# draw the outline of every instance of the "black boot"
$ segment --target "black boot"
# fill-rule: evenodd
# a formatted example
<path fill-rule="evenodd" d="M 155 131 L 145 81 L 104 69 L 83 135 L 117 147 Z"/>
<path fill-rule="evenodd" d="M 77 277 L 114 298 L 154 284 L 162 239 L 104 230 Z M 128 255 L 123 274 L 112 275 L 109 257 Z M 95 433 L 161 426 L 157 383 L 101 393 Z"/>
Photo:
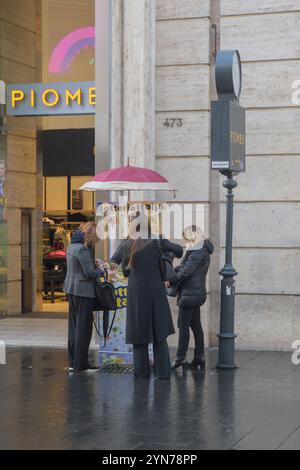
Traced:
<path fill-rule="evenodd" d="M 206 362 L 205 355 L 203 355 L 199 358 L 197 358 L 195 357 L 191 363 L 189 365 L 191 368 L 198 369 L 199 365 L 202 372 L 203 371 L 204 371 L 206 367 Z"/>
<path fill-rule="evenodd" d="M 177 359 L 179 358 L 175 359 L 173 363 L 171 365 L 171 369 L 173 369 L 174 370 L 179 368 L 180 367 L 184 367 L 182 368 L 186 367 L 187 363 L 186 359 L 185 358 L 181 359 Z"/>

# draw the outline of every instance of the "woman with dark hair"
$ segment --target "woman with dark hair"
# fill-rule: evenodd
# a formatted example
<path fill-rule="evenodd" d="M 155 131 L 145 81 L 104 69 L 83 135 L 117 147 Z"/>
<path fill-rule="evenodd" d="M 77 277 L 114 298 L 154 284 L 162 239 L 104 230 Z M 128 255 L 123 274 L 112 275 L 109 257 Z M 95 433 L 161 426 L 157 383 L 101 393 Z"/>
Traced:
<path fill-rule="evenodd" d="M 129 276 L 128 283 L 128 295 L 126 329 L 126 343 L 133 345 L 134 370 L 136 378 L 150 378 L 150 370 L 148 348 L 149 344 L 153 344 L 155 376 L 160 379 L 169 379 L 171 374 L 169 351 L 167 341 L 167 337 L 175 332 L 165 288 L 161 275 L 159 263 L 160 257 L 160 250 L 173 253 L 176 257 L 181 258 L 183 251 L 182 247 L 165 239 L 153 240 L 148 235 L 148 238 L 138 238 L 134 240 L 130 238 L 122 243 L 110 261 L 116 264 L 122 264 L 123 270 Z"/>

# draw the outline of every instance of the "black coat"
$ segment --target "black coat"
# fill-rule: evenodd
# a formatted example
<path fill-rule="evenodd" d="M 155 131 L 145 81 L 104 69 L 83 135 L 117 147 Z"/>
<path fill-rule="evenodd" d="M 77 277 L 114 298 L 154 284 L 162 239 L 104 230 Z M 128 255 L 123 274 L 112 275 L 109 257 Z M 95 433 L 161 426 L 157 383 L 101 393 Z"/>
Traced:
<path fill-rule="evenodd" d="M 205 240 L 203 247 L 200 249 L 191 250 L 187 251 L 178 268 L 176 268 L 177 274 L 177 279 L 179 284 L 178 297 L 177 303 L 179 307 L 197 307 L 202 305 L 205 303 L 207 294 L 206 289 L 206 278 L 210 263 L 210 257 L 214 250 L 213 244 L 209 240 Z"/>
<path fill-rule="evenodd" d="M 159 265 L 160 252 L 158 242 L 154 240 L 142 250 L 136 254 L 134 268 L 129 272 L 128 285 L 126 329 L 126 344 L 149 344 L 155 341 L 160 342 L 175 332 L 170 309 L 164 285 L 162 281 Z M 118 264 L 122 263 L 123 271 L 127 265 L 130 253 L 130 249 L 132 245 L 133 241 L 125 241 L 121 245 L 110 261 Z M 172 252 L 178 258 L 182 257 L 183 251 L 182 247 L 167 240 L 162 240 L 161 245 L 163 251 Z"/>

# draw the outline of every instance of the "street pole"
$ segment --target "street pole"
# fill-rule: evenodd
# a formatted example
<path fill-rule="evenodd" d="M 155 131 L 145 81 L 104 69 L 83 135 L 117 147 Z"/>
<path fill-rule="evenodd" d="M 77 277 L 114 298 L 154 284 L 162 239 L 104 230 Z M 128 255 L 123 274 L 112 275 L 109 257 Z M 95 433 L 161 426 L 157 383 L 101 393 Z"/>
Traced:
<path fill-rule="evenodd" d="M 219 342 L 219 358 L 217 368 L 222 369 L 234 369 L 237 367 L 235 363 L 235 342 L 236 336 L 234 332 L 235 304 L 235 278 L 238 274 L 233 265 L 232 255 L 233 249 L 233 203 L 234 197 L 233 190 L 237 187 L 238 183 L 233 178 L 233 172 L 225 172 L 227 179 L 222 185 L 227 189 L 226 216 L 226 248 L 225 265 L 219 274 L 223 277 L 221 284 L 221 308 Z"/>
<path fill-rule="evenodd" d="M 242 87 L 242 70 L 240 54 L 238 50 L 224 50 L 218 52 L 216 59 L 215 70 L 216 85 L 218 100 L 212 102 L 211 115 L 211 156 L 212 170 L 218 171 L 227 178 L 222 185 L 227 189 L 226 200 L 226 242 L 225 265 L 219 274 L 223 277 L 221 283 L 221 302 L 219 344 L 219 354 L 217 368 L 227 370 L 236 368 L 235 359 L 235 342 L 236 336 L 234 332 L 235 308 L 235 278 L 238 273 L 234 268 L 232 259 L 233 247 L 233 204 L 234 196 L 233 191 L 238 185 L 233 176 L 246 171 L 246 138 L 245 109 L 238 105 Z"/>

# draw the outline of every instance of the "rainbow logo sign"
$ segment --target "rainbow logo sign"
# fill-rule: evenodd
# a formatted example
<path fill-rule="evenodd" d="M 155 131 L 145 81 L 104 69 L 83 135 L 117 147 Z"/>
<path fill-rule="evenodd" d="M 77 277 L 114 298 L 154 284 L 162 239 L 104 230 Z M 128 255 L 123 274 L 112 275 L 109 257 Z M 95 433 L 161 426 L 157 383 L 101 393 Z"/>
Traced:
<path fill-rule="evenodd" d="M 80 54 L 81 50 L 86 49 L 89 47 L 95 47 L 95 27 L 83 27 L 85 28 L 80 28 L 70 33 L 62 39 L 54 49 L 50 59 L 49 66 L 49 73 L 54 74 L 61 74 L 67 72 L 73 60 Z"/>

